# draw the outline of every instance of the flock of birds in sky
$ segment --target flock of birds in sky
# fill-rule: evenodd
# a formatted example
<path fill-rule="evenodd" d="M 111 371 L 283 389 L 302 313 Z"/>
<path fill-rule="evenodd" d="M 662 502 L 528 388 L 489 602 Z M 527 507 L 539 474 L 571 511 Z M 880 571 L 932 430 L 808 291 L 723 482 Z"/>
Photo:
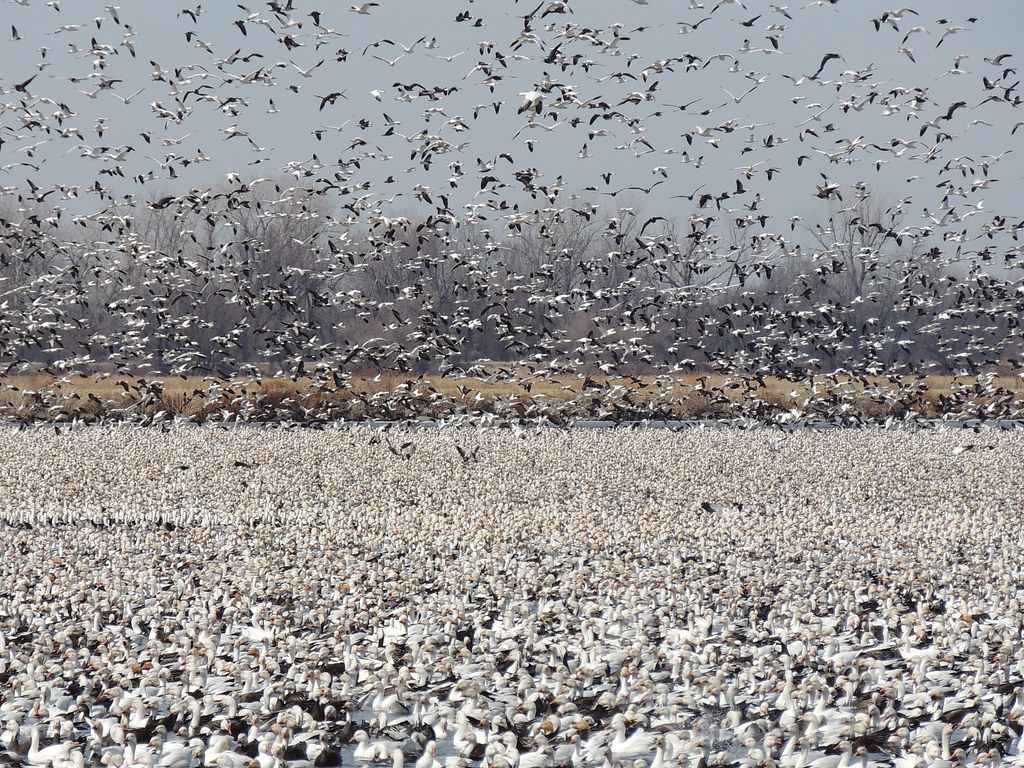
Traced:
<path fill-rule="evenodd" d="M 885 376 L 967 376 L 969 383 L 944 393 L 943 411 L 992 416 L 1016 414 L 1012 391 L 991 382 L 1020 368 L 1021 218 L 1012 208 L 1023 173 L 1014 149 L 1022 100 L 1014 51 L 984 50 L 981 16 L 930 19 L 928 8 L 871 11 L 830 0 L 795 6 L 747 4 L 734 0 L 666 6 L 635 0 L 610 7 L 559 1 L 493 6 L 470 2 L 399 20 L 387 2 L 318 9 L 303 0 L 146 10 L 108 5 L 94 17 L 79 3 L 8 1 L 10 64 L 0 82 L 0 293 L 4 388 L 17 420 L 71 412 L 77 393 L 59 384 L 114 375 L 148 398 L 169 375 L 205 377 L 214 385 L 241 378 L 288 377 L 328 393 L 387 371 L 419 376 L 419 400 L 444 400 L 430 376 L 490 378 L 529 387 L 552 381 L 595 403 L 613 385 L 648 391 L 631 412 L 652 418 L 667 412 L 648 395 L 689 375 L 702 395 L 729 401 L 731 388 L 749 393 L 749 414 L 770 418 L 766 381 L 827 374 L 868 389 Z M 842 404 L 812 396 L 782 409 L 793 420 L 803 408 L 837 420 Z M 877 403 L 912 403 L 928 385 L 900 378 Z M 24 393 L 14 377 L 43 372 L 57 384 Z M 846 41 L 815 34 L 836 22 L 859 25 Z M 396 413 L 410 389 L 392 394 Z"/>

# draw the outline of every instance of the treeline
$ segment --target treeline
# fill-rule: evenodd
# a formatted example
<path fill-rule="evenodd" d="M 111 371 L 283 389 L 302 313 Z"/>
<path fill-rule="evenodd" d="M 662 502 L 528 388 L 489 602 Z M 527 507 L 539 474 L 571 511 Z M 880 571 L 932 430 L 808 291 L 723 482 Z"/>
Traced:
<path fill-rule="evenodd" d="M 28 371 L 231 376 L 250 375 L 307 376 L 343 388 L 349 375 L 392 371 L 487 374 L 486 361 L 517 363 L 533 370 L 632 375 L 677 371 L 707 371 L 800 379 L 826 370 L 880 375 L 979 373 L 994 365 L 1015 365 L 1020 355 L 1024 287 L 1012 256 L 989 248 L 966 257 L 955 240 L 905 223 L 899 206 L 887 206 L 865 192 L 823 213 L 818 222 L 774 224 L 754 211 L 726 212 L 699 207 L 678 221 L 646 216 L 635 207 L 608 211 L 576 199 L 573 207 L 474 212 L 458 217 L 384 216 L 379 209 L 329 208 L 322 193 L 267 182 L 221 193 L 193 193 L 78 218 L 10 202 L 0 217 L 0 338 L 5 375 Z"/>

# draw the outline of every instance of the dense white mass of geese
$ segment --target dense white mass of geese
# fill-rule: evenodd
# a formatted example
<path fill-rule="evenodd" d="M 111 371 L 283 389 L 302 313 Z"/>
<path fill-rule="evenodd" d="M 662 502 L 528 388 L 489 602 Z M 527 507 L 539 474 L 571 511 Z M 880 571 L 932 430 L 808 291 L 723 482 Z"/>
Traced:
<path fill-rule="evenodd" d="M 1024 649 L 1022 639 L 1024 440 L 1015 432 L 869 430 L 780 434 L 734 430 L 646 431 L 374 430 L 367 428 L 311 431 L 192 429 L 170 430 L 91 429 L 60 433 L 39 429 L 0 433 L 0 762 L 7 765 L 267 768 L 314 765 L 513 768 L 709 766 L 931 766 L 1024 764 Z"/>

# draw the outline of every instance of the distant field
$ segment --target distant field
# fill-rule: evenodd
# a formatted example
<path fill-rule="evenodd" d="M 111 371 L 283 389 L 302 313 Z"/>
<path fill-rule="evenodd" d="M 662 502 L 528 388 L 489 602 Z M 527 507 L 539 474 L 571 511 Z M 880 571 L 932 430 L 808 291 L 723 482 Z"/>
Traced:
<path fill-rule="evenodd" d="M 442 418 L 460 413 L 553 421 L 578 419 L 711 418 L 743 415 L 777 421 L 792 418 L 799 412 L 825 417 L 874 419 L 905 416 L 979 418 L 1021 418 L 1024 413 L 1024 381 L 1018 376 L 959 377 L 943 376 L 885 378 L 817 377 L 799 382 L 782 379 L 715 375 L 644 375 L 633 377 L 567 375 L 529 378 L 520 371 L 511 377 L 499 371 L 486 378 L 394 375 L 350 377 L 342 382 L 279 378 L 130 377 L 114 375 L 56 377 L 42 374 L 25 374 L 0 378 L 0 417 L 7 421 L 46 422 L 117 420 L 161 420 L 183 416 L 198 421 L 261 421 L 292 420 Z"/>

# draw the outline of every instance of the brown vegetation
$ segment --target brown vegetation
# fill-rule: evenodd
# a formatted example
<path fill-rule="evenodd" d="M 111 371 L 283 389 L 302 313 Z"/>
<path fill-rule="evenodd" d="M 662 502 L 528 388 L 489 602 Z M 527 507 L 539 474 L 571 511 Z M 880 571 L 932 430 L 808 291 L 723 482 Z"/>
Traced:
<path fill-rule="evenodd" d="M 786 422 L 805 417 L 844 422 L 875 421 L 891 418 L 1021 418 L 1024 413 L 1024 381 L 1018 376 L 837 377 L 815 376 L 796 382 L 778 378 L 708 374 L 616 376 L 570 375 L 534 377 L 513 368 L 497 368 L 486 377 L 382 374 L 347 378 L 342 387 L 309 378 L 128 377 L 113 375 L 57 377 L 46 374 L 21 374 L 0 379 L 0 420 L 11 422 L 161 422 L 182 418 L 197 422 L 320 422 L 336 420 L 443 419 L 458 415 L 563 423 L 579 420 L 710 419 L 742 416 L 770 422 Z"/>

